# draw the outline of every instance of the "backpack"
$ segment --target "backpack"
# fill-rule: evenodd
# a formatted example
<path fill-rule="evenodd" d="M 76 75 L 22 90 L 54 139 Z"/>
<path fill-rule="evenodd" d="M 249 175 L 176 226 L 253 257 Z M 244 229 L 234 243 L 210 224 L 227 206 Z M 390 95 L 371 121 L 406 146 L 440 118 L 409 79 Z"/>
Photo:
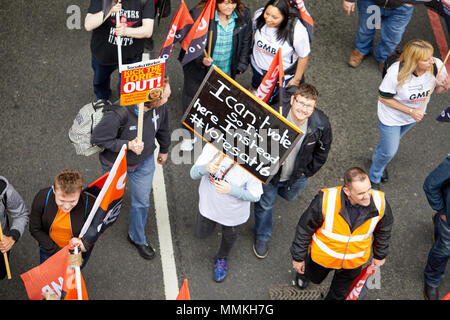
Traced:
<path fill-rule="evenodd" d="M 109 111 L 116 112 L 120 118 L 120 126 L 118 136 L 120 136 L 128 119 L 128 112 L 126 108 L 122 107 L 116 103 L 111 105 L 110 103 L 104 100 L 101 100 L 87 104 L 81 108 L 76 116 L 68 133 L 69 139 L 75 148 L 76 155 L 81 155 L 88 156 L 103 151 L 103 149 L 95 145 L 91 144 L 91 138 L 93 129 L 98 125 L 102 119 L 105 112 Z"/>
<path fill-rule="evenodd" d="M 384 78 L 386 74 L 389 67 L 398 60 L 402 52 L 401 50 L 396 49 L 392 54 L 387 57 L 384 63 L 383 69 L 382 72 L 382 79 Z M 434 63 L 433 66 L 433 73 L 436 78 L 436 76 L 438 71 L 437 68 L 436 63 Z M 400 69 L 401 67 L 401 63 L 399 67 Z"/>

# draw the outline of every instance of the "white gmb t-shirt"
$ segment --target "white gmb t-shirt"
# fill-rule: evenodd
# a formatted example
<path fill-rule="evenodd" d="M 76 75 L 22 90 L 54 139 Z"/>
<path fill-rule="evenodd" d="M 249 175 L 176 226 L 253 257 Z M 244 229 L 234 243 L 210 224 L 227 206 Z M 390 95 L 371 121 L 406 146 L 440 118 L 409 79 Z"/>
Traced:
<path fill-rule="evenodd" d="M 209 219 L 226 226 L 236 226 L 244 223 L 249 219 L 250 213 L 250 206 L 251 202 L 242 200 L 228 194 L 221 194 L 216 191 L 214 185 L 214 176 L 208 173 L 201 178 L 199 189 L 199 208 L 200 214 Z M 245 170 L 241 168 L 238 164 L 234 165 L 225 176 L 224 180 L 233 186 L 235 186 L 247 189 L 254 197 L 258 197 L 263 193 L 262 183 Z M 202 166 L 208 164 L 211 160 L 218 161 L 220 157 L 216 148 L 210 144 L 206 144 L 201 154 L 195 163 L 195 166 Z M 231 159 L 225 157 L 220 163 L 219 177 L 234 163 Z"/>
<path fill-rule="evenodd" d="M 397 88 L 399 68 L 399 62 L 397 61 L 390 66 L 379 88 L 380 96 L 388 96 L 393 98 L 412 109 L 420 109 L 426 99 L 428 93 L 432 88 L 435 78 L 432 71 L 419 76 L 413 74 L 411 79 L 406 81 L 401 88 Z M 387 106 L 378 100 L 378 118 L 385 126 L 397 126 L 410 124 L 415 122 L 411 115 Z M 442 67 L 443 63 L 440 59 L 434 58 L 438 71 Z M 445 66 L 441 74 L 446 74 Z M 429 98 L 424 109 L 425 112 L 429 101 Z"/>
<path fill-rule="evenodd" d="M 290 45 L 288 40 L 277 40 L 277 32 L 278 28 L 270 28 L 265 25 L 259 30 L 256 29 L 256 20 L 262 13 L 264 8 L 260 8 L 255 13 L 253 19 L 254 41 L 253 50 L 251 58 L 251 62 L 257 71 L 264 74 L 263 70 L 267 71 L 278 49 L 281 47 L 283 67 L 284 71 L 296 63 L 298 57 L 305 58 L 310 54 L 310 46 L 308 32 L 298 18 L 296 21 L 293 40 L 293 47 Z"/>

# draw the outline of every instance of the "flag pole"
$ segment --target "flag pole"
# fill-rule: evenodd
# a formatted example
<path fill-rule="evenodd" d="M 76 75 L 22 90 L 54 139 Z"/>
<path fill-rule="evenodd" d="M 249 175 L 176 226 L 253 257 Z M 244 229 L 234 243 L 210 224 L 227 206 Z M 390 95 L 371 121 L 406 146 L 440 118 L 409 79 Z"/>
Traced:
<path fill-rule="evenodd" d="M 122 59 L 121 40 L 121 36 L 117 36 L 116 38 L 117 42 L 118 58 L 118 63 L 119 73 L 121 73 L 122 69 Z M 120 11 L 119 11 L 117 12 L 116 13 L 116 28 L 118 27 L 121 22 L 120 19 Z"/>
<path fill-rule="evenodd" d="M 82 300 L 82 295 L 81 280 L 80 271 L 80 267 L 81 266 L 77 265 L 72 267 L 76 268 L 75 269 L 75 276 L 77 291 L 78 300 Z M 79 254 L 78 249 L 79 251 L 79 247 L 77 246 L 76 245 L 74 249 L 74 253 L 75 255 Z"/>
<path fill-rule="evenodd" d="M 211 29 L 209 33 L 208 49 L 208 56 L 210 59 L 211 55 L 211 47 L 212 35 L 213 31 Z"/>
<path fill-rule="evenodd" d="M 436 86 L 437 80 L 442 71 L 445 66 L 450 54 L 450 49 L 449 49 L 446 56 L 445 60 L 444 60 L 442 65 L 440 69 L 435 78 L 433 85 L 428 93 L 426 98 L 422 105 L 421 109 L 419 109 L 423 112 L 428 100 L 431 93 L 435 87 Z"/>
<path fill-rule="evenodd" d="M 11 279 L 11 274 L 10 269 L 9 262 L 7 254 L 7 252 L 4 252 L 3 255 L 6 269 L 7 273 L 7 278 L 10 279 Z M 3 239 L 3 234 L 1 224 L 0 226 L 0 241 L 4 240 Z"/>

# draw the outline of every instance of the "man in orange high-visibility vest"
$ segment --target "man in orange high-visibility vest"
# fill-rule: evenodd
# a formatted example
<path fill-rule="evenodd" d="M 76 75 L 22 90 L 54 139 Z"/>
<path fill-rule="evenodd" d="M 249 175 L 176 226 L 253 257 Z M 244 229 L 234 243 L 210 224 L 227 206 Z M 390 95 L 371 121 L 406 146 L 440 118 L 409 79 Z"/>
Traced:
<path fill-rule="evenodd" d="M 336 300 L 344 299 L 352 283 L 360 273 L 363 265 L 367 263 L 372 255 L 371 265 L 376 268 L 382 266 L 388 253 L 390 235 L 394 217 L 382 191 L 373 190 L 367 173 L 362 168 L 354 167 L 347 170 L 344 175 L 344 186 L 323 189 L 319 192 L 301 217 L 298 223 L 294 240 L 291 247 L 294 268 L 297 272 L 296 285 L 302 289 L 306 288 L 309 281 L 317 284 L 322 282 L 331 270 L 336 270 L 328 293 L 325 299 Z"/>

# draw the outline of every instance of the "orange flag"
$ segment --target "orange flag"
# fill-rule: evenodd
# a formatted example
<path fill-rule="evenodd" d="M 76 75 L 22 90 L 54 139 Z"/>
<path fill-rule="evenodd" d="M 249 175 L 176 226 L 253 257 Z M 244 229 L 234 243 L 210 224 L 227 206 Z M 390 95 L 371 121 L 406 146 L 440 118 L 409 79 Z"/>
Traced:
<path fill-rule="evenodd" d="M 68 256 L 69 254 L 68 245 L 53 255 L 40 265 L 20 275 L 25 285 L 28 296 L 30 300 L 42 300 L 46 293 L 61 297 L 65 270 L 67 266 Z"/>
<path fill-rule="evenodd" d="M 185 278 L 182 286 L 176 299 L 177 300 L 191 300 L 188 285 L 188 280 L 186 279 Z"/>
<path fill-rule="evenodd" d="M 282 60 L 281 48 L 279 48 L 276 54 L 273 59 L 268 71 L 262 80 L 255 94 L 256 97 L 265 102 L 269 99 L 273 90 L 275 86 L 278 79 L 280 89 L 282 86 L 282 82 L 284 77 L 284 73 L 283 69 Z"/>

